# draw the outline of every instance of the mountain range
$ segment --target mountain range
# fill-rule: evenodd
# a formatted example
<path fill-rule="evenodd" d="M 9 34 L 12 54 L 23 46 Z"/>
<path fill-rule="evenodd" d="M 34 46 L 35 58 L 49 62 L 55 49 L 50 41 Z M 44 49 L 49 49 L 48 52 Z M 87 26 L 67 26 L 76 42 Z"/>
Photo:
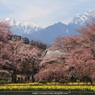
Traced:
<path fill-rule="evenodd" d="M 0 22 L 1 21 L 8 23 L 12 26 L 11 29 L 11 30 L 13 33 L 13 34 L 28 38 L 30 40 L 38 40 L 48 44 L 50 44 L 59 36 L 66 36 L 77 35 L 79 34 L 76 30 L 85 25 L 86 22 L 90 22 L 93 17 L 95 18 L 95 11 L 92 11 L 90 10 L 82 14 L 78 14 L 74 17 L 72 21 L 67 24 L 65 24 L 61 22 L 59 22 L 45 28 L 44 29 L 35 24 L 34 24 L 31 22 L 23 22 L 17 21 L 13 19 L 9 18 L 5 18 L 5 19 L 0 18 Z"/>
<path fill-rule="evenodd" d="M 24 34 L 30 34 L 37 31 L 41 30 L 42 28 L 35 24 L 31 22 L 23 22 L 17 21 L 14 19 L 10 18 L 6 18 L 4 19 L 0 18 L 0 21 L 3 22 L 9 23 L 11 26 L 11 30 L 13 33 L 13 34 L 21 36 Z"/>

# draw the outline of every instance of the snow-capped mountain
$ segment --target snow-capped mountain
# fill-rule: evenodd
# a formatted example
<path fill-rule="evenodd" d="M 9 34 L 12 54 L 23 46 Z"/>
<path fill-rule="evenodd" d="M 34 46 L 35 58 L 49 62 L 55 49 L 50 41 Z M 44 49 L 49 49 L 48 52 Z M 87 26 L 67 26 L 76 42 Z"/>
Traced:
<path fill-rule="evenodd" d="M 24 34 L 30 34 L 36 31 L 38 31 L 42 29 L 41 27 L 37 26 L 38 25 L 31 23 L 33 22 L 23 22 L 17 21 L 13 19 L 9 18 L 5 18 L 5 19 L 0 18 L 1 23 L 2 21 L 10 24 L 11 26 L 11 30 L 13 33 L 14 34 L 22 36 Z"/>
<path fill-rule="evenodd" d="M 95 18 L 95 11 L 90 10 L 86 12 L 85 12 L 82 14 L 77 14 L 73 19 L 68 25 L 68 30 L 70 34 L 71 32 L 71 36 L 72 35 L 79 34 L 75 31 L 77 30 L 81 27 L 83 27 L 87 24 L 86 23 L 92 22 L 93 18 Z M 75 34 L 73 34 L 73 33 L 74 33 Z"/>
<path fill-rule="evenodd" d="M 39 31 L 36 33 L 37 32 L 32 33 L 31 37 L 30 35 L 27 35 L 27 37 L 31 40 L 39 40 L 45 43 L 50 44 L 55 41 L 58 36 L 62 36 L 66 37 L 64 36 L 78 35 L 78 31 L 77 33 L 75 27 L 72 27 L 69 25 L 64 24 L 60 22 L 57 23 L 56 23 L 53 25 L 49 26 L 44 29 Z"/>
<path fill-rule="evenodd" d="M 91 19 L 94 17 L 95 19 L 95 11 L 90 10 L 86 12 L 85 12 L 82 14 L 77 14 L 69 24 L 73 24 L 80 25 L 86 24 L 84 23 L 92 20 Z"/>
<path fill-rule="evenodd" d="M 76 35 L 80 34 L 75 30 L 77 30 L 82 26 L 84 26 L 86 22 L 90 22 L 93 17 L 95 18 L 95 11 L 90 11 L 92 10 L 85 12 L 82 14 L 77 14 L 70 23 L 66 24 L 64 24 L 60 22 L 54 24 L 45 28 L 46 29 L 43 29 L 34 24 L 30 22 L 22 22 L 16 21 L 13 19 L 8 18 L 2 19 L 0 19 L 0 21 L 3 21 L 8 23 L 12 26 L 11 30 L 12 30 L 14 34 L 19 35 L 23 37 L 29 38 L 29 40 L 39 40 L 48 44 L 50 44 L 55 41 L 55 39 L 59 36 L 67 36 Z"/>
<path fill-rule="evenodd" d="M 78 15 L 75 16 L 71 22 L 67 25 L 60 22 L 59 23 L 55 23 L 54 25 L 49 26 L 44 29 L 39 31 L 36 33 L 37 32 L 32 33 L 31 37 L 29 34 L 28 37 L 29 39 L 38 40 L 40 40 L 46 43 L 50 44 L 57 38 L 55 37 L 61 36 L 65 36 L 78 35 L 79 33 L 75 30 L 77 30 L 81 27 L 85 25 L 86 22 L 90 22 L 93 17 L 95 17 L 95 12 L 90 10 L 91 11 L 88 11 L 82 14 Z"/>
<path fill-rule="evenodd" d="M 78 30 L 80 27 L 85 25 L 85 23 L 91 21 L 91 18 L 95 17 L 95 12 L 90 10 L 91 11 L 88 11 L 84 13 L 79 15 L 79 14 L 75 16 L 71 22 L 67 25 L 60 22 L 58 23 L 54 23 L 56 24 L 46 27 L 46 28 L 39 31 L 35 32 L 30 35 L 26 34 L 28 35 L 23 35 L 23 37 L 27 37 L 26 36 L 31 40 L 39 40 L 44 42 L 48 44 L 52 44 L 50 43 L 54 42 L 55 39 L 59 36 L 65 36 L 78 35 L 79 33 L 75 30 Z"/>
<path fill-rule="evenodd" d="M 30 35 L 27 35 L 28 38 L 32 40 L 36 40 L 43 41 L 45 43 L 49 44 L 54 41 L 56 37 L 62 35 L 67 36 L 65 35 L 69 34 L 67 30 L 66 29 L 67 25 L 64 24 L 60 22 L 57 22 L 59 23 L 55 23 L 54 25 L 49 26 L 44 29 L 37 32 L 32 33 L 30 37 Z M 23 35 L 24 38 L 26 35 Z"/>

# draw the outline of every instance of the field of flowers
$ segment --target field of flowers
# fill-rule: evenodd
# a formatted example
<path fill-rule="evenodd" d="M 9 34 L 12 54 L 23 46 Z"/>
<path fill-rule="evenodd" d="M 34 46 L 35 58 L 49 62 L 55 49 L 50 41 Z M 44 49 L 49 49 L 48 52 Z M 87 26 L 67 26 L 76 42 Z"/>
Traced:
<path fill-rule="evenodd" d="M 0 91 L 95 91 L 95 86 L 89 84 L 87 85 L 82 84 L 84 83 L 76 84 L 78 83 L 73 83 L 73 86 L 72 83 L 70 83 L 67 85 L 65 85 L 57 83 L 48 83 L 44 84 L 38 83 L 34 82 L 36 83 L 24 83 L 10 84 L 0 85 Z"/>

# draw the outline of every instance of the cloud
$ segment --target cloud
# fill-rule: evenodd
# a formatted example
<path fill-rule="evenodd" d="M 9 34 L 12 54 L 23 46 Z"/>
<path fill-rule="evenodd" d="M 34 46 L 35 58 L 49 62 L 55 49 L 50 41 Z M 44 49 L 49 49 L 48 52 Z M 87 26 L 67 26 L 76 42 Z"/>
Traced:
<path fill-rule="evenodd" d="M 22 21 L 33 21 L 35 23 L 45 27 L 46 26 L 47 26 L 56 22 L 63 21 L 61 22 L 68 23 L 76 14 L 81 13 L 82 13 L 91 9 L 95 10 L 94 3 L 95 5 L 95 0 L 0 0 L 0 5 L 2 5 L 2 7 L 0 7 L 0 14 L 5 17 L 9 17 Z"/>
<path fill-rule="evenodd" d="M 7 2 L 3 2 L 6 0 L 1 0 L 3 1 L 1 2 L 5 3 L 6 6 L 11 9 L 14 10 L 15 14 L 18 14 L 20 16 L 21 14 L 21 18 L 23 14 L 23 17 L 28 17 L 29 15 L 27 14 L 30 14 L 30 17 L 34 17 L 32 18 L 46 15 L 48 15 L 53 12 L 52 8 L 53 10 L 53 6 L 49 6 L 51 5 L 44 3 L 42 3 L 38 2 L 40 3 L 32 2 L 33 1 L 34 1 L 36 0 L 31 0 L 31 1 L 31 2 L 26 1 L 28 0 L 22 0 L 18 2 L 18 0 L 16 2 L 15 0 L 13 4 L 13 2 L 8 2 L 9 0 L 7 0 L 5 1 Z M 10 0 L 10 1 L 14 1 L 12 0 Z M 20 2 L 23 1 L 25 2 Z"/>

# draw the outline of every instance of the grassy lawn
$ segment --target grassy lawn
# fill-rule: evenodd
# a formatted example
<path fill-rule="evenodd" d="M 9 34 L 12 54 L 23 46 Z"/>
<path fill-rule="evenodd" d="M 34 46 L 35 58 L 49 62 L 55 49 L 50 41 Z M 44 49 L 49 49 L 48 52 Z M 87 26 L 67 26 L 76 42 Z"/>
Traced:
<path fill-rule="evenodd" d="M 12 84 L 14 83 L 10 84 L 6 84 L 0 85 L 0 91 L 95 91 L 95 86 L 91 85 L 90 83 L 86 84 L 82 83 L 75 83 L 71 84 L 73 83 L 63 84 L 53 82 L 51 83 L 45 83 L 45 84 L 34 82 L 36 83 L 20 83 Z"/>

